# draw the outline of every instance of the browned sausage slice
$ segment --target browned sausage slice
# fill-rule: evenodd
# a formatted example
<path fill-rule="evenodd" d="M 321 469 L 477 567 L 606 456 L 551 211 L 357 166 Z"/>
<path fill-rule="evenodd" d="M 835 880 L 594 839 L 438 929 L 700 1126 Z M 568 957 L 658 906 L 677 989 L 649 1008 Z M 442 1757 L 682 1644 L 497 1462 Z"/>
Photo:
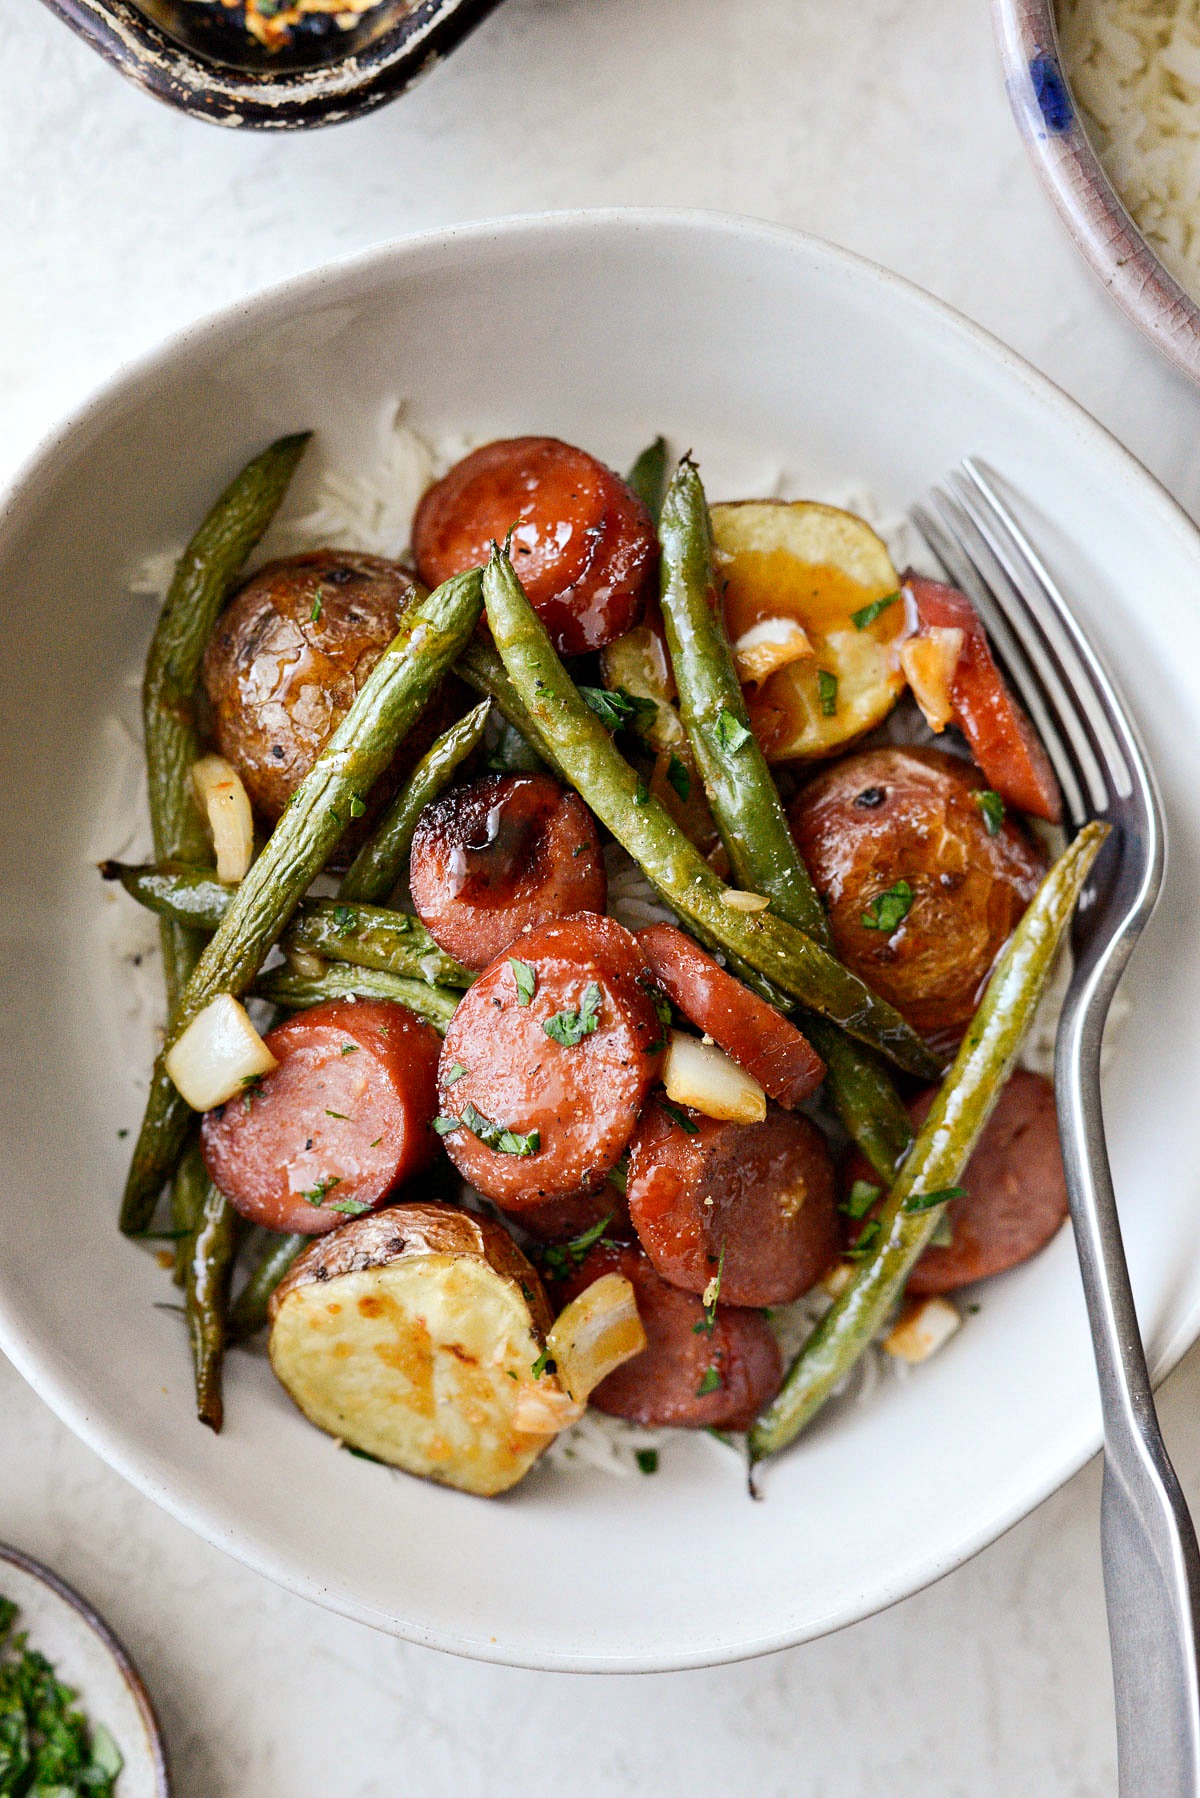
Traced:
<path fill-rule="evenodd" d="M 1058 1231 L 1069 1210 L 1053 1089 L 1048 1079 L 1027 1070 L 1017 1070 L 1007 1083 L 959 1182 L 967 1196 L 951 1201 L 945 1211 L 952 1239 L 949 1245 L 928 1247 L 909 1277 L 908 1292 L 919 1295 L 944 1293 L 1011 1268 L 1037 1254 Z M 907 1108 L 916 1128 L 926 1117 L 938 1090 L 932 1087 L 917 1095 Z M 844 1170 L 843 1182 L 874 1179 L 865 1162 L 853 1155 Z"/>
<path fill-rule="evenodd" d="M 623 1241 L 634 1240 L 635 1233 L 631 1222 L 625 1193 L 611 1179 L 597 1190 L 589 1188 L 563 1198 L 544 1200 L 520 1210 L 519 1223 L 521 1228 L 539 1241 L 548 1244 L 561 1243 L 581 1236 L 603 1223 L 604 1238 Z"/>
<path fill-rule="evenodd" d="M 242 1215 L 272 1230 L 318 1234 L 373 1207 L 434 1157 L 437 1141 L 430 1128 L 435 1111 L 439 1039 L 431 1026 L 400 1005 L 384 1001 L 337 1001 L 322 1003 L 269 1032 L 265 1040 L 280 1064 L 248 1093 L 205 1116 L 200 1135 L 210 1177 Z"/>
<path fill-rule="evenodd" d="M 639 1111 L 660 1064 L 661 1026 L 647 990 L 649 973 L 632 935 L 610 917 L 586 913 L 546 925 L 522 938 L 484 972 L 461 1000 L 447 1032 L 439 1068 L 439 1128 L 450 1156 L 464 1178 L 501 1207 L 515 1212 L 599 1185 L 629 1144 Z"/>
<path fill-rule="evenodd" d="M 717 1304 L 710 1333 L 702 1300 L 662 1280 L 643 1252 L 633 1245 L 601 1244 L 592 1249 L 562 1292 L 564 1303 L 606 1273 L 616 1272 L 631 1280 L 648 1347 L 606 1377 L 592 1393 L 589 1402 L 608 1414 L 648 1426 L 746 1430 L 778 1390 L 783 1376 L 782 1358 L 775 1338 L 762 1312 Z"/>
<path fill-rule="evenodd" d="M 642 1116 L 632 1147 L 628 1185 L 630 1216 L 644 1248 L 661 1277 L 690 1291 L 702 1294 L 720 1270 L 720 1296 L 730 1304 L 761 1306 L 790 1302 L 809 1289 L 837 1257 L 841 1240 L 832 1161 L 821 1133 L 805 1118 L 771 1107 L 764 1122 L 750 1125 L 716 1121 L 698 1113 L 651 1103 Z"/>
<path fill-rule="evenodd" d="M 826 903 L 838 956 L 938 1048 L 954 1046 L 972 1017 L 993 964 L 1037 888 L 1045 869 L 1042 857 L 1022 831 L 1006 820 L 993 833 L 980 803 L 987 781 L 970 763 L 937 750 L 891 747 L 848 756 L 807 783 L 789 808 L 790 827 L 817 889 Z"/>
<path fill-rule="evenodd" d="M 797 1106 L 814 1091 L 824 1077 L 824 1064 L 800 1031 L 767 1002 L 754 994 L 681 931 L 662 922 L 639 931 L 638 940 L 656 981 L 679 1011 L 757 1079 L 769 1097 L 789 1108 Z"/>
<path fill-rule="evenodd" d="M 511 528 L 513 563 L 529 598 L 562 654 L 580 654 L 603 646 L 637 623 L 653 580 L 658 551 L 652 524 L 642 503 L 621 480 L 588 453 L 554 438 L 526 437 L 491 442 L 466 456 L 423 496 L 413 523 L 413 546 L 422 578 L 431 586 L 485 561 L 493 541 L 503 543 Z"/>
<path fill-rule="evenodd" d="M 420 918 L 442 948 L 469 967 L 482 970 L 526 929 L 581 911 L 604 911 L 607 897 L 606 873 L 596 824 L 582 800 L 550 775 L 492 775 L 448 793 L 425 808 L 418 822 L 411 850 L 410 881 L 413 901 Z"/>

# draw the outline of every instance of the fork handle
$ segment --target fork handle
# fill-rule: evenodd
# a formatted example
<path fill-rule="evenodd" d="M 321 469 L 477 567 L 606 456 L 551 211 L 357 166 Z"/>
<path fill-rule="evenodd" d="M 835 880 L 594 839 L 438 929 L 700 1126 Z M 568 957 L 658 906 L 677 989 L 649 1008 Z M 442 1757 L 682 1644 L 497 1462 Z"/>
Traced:
<path fill-rule="evenodd" d="M 1161 1436 L 1125 1257 L 1103 1129 L 1099 1066 L 1105 1005 L 1081 1003 L 1063 1012 L 1056 1061 L 1056 1089 L 1068 1192 L 1099 1379 L 1105 1450 L 1101 1519 L 1101 1547 L 1115 1697 L 1120 1798 L 1200 1798 L 1200 1553 L 1188 1508 Z"/>

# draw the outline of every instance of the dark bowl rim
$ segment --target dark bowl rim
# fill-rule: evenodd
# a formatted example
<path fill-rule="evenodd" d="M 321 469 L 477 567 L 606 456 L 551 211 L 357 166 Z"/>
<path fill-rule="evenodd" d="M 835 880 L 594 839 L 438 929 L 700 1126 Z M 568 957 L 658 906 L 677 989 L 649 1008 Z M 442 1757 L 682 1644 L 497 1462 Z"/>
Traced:
<path fill-rule="evenodd" d="M 499 0 L 422 0 L 369 45 L 321 63 L 275 71 L 247 69 L 210 59 L 174 40 L 132 0 L 42 0 L 45 5 L 120 72 L 146 92 L 193 117 L 231 128 L 286 130 L 342 122 L 361 115 L 395 98 L 446 55 L 499 4 Z"/>
<path fill-rule="evenodd" d="M 1200 383 L 1200 305 L 1168 270 L 1140 230 L 1105 171 L 1088 138 L 1061 57 L 1054 0 L 991 0 L 994 30 L 1009 101 L 1039 179 L 1084 258 L 1117 305 L 1177 368 Z"/>

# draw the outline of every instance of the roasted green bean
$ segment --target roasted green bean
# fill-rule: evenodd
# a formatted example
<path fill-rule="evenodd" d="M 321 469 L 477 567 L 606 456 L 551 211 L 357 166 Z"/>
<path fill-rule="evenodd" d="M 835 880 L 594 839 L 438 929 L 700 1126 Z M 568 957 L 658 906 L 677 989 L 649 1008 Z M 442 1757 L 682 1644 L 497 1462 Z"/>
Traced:
<path fill-rule="evenodd" d="M 338 898 L 383 904 L 405 872 L 416 825 L 423 809 L 448 786 L 456 770 L 480 743 L 490 710 L 490 702 L 482 702 L 440 736 L 415 767 L 339 884 Z"/>
<path fill-rule="evenodd" d="M 261 1255 L 235 1299 L 229 1311 L 227 1337 L 231 1345 L 246 1341 L 266 1325 L 270 1298 L 276 1287 L 303 1249 L 314 1240 L 311 1236 L 299 1234 L 270 1236 Z"/>
<path fill-rule="evenodd" d="M 952 1067 L 895 1180 L 880 1215 L 878 1235 L 841 1294 L 816 1325 L 792 1365 L 778 1395 L 759 1417 L 748 1437 L 751 1460 L 756 1462 L 788 1445 L 822 1407 L 885 1323 L 914 1265 L 936 1231 L 947 1201 L 931 1202 L 931 1196 L 954 1189 L 1016 1059 L 1044 991 L 1073 912 L 1110 826 L 1093 822 L 1085 826 L 1047 874 L 998 963 Z"/>
<path fill-rule="evenodd" d="M 238 996 L 247 989 L 350 820 L 354 802 L 361 803 L 473 630 L 480 611 L 480 576 L 473 571 L 453 578 L 404 614 L 397 636 L 378 661 L 314 765 L 297 790 L 263 850 L 235 892 L 228 911 L 200 957 L 170 1024 L 166 1048 L 170 1047 L 197 1014 L 221 992 Z M 141 1187 L 154 1195 L 174 1168 L 186 1134 L 188 1110 L 172 1106 L 166 1117 L 158 1108 L 154 1086 L 135 1154 Z"/>
<path fill-rule="evenodd" d="M 458 660 L 457 672 L 466 683 L 492 700 L 508 725 L 534 753 L 538 760 L 544 759 L 562 778 L 562 772 L 542 738 L 529 712 L 513 684 L 503 663 L 495 648 L 480 636 L 475 636 Z"/>
<path fill-rule="evenodd" d="M 484 587 L 489 621 L 497 648 L 540 745 L 545 745 L 589 806 L 630 854 L 663 897 L 703 941 L 725 953 L 743 976 L 823 1014 L 921 1077 L 935 1077 L 941 1065 L 902 1017 L 800 930 L 768 912 L 746 913 L 725 902 L 728 890 L 614 746 L 611 735 L 575 688 L 530 604 L 506 555 L 496 548 L 484 574 Z"/>
<path fill-rule="evenodd" d="M 218 1432 L 223 1422 L 222 1368 L 226 1334 L 225 1309 L 237 1238 L 237 1217 L 230 1203 L 209 1179 L 196 1139 L 186 1149 L 175 1181 L 190 1195 L 189 1213 L 195 1221 L 185 1240 L 184 1277 L 186 1315 L 192 1354 L 197 1415 L 209 1427 Z"/>
<path fill-rule="evenodd" d="M 402 1004 L 434 1025 L 443 1035 L 461 997 L 460 992 L 373 968 L 331 962 L 321 973 L 308 975 L 286 967 L 273 968 L 260 975 L 252 991 L 254 995 L 289 1010 L 305 1009 L 328 1000 L 348 997 L 379 998 Z"/>

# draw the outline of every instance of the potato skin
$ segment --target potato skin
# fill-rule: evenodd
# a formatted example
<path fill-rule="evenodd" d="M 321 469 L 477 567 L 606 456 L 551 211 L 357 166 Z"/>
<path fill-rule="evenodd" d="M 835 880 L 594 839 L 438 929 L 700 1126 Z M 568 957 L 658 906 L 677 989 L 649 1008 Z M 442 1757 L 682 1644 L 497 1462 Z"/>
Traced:
<path fill-rule="evenodd" d="M 894 747 L 849 756 L 808 783 L 789 807 L 789 821 L 800 852 L 827 907 L 838 955 L 938 1048 L 953 1047 L 969 1023 L 995 959 L 1033 896 L 1044 872 L 1044 859 L 1027 836 L 1007 819 L 995 836 L 989 834 L 975 794 L 986 788 L 985 777 L 968 762 L 937 750 Z M 863 922 L 873 900 L 903 880 L 915 895 L 906 916 L 892 932 Z"/>
<path fill-rule="evenodd" d="M 204 656 L 203 677 L 218 749 L 239 771 L 257 815 L 268 824 L 276 821 L 396 632 L 399 619 L 417 592 L 411 575 L 397 564 L 369 554 L 324 549 L 267 564 L 241 589 L 219 621 Z"/>

